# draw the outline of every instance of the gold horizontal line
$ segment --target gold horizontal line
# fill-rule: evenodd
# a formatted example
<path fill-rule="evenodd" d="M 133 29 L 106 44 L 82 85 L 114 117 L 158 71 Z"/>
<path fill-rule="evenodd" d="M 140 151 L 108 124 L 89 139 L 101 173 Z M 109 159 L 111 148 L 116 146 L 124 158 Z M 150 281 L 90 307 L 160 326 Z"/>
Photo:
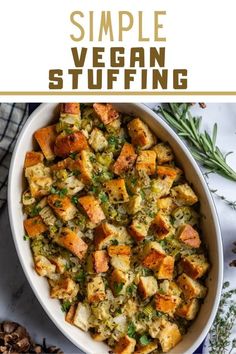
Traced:
<path fill-rule="evenodd" d="M 201 96 L 199 95 L 208 96 L 236 96 L 236 91 L 87 91 L 29 91 L 0 91 L 0 96 L 97 96 L 95 95 L 104 96 L 162 96 Z"/>

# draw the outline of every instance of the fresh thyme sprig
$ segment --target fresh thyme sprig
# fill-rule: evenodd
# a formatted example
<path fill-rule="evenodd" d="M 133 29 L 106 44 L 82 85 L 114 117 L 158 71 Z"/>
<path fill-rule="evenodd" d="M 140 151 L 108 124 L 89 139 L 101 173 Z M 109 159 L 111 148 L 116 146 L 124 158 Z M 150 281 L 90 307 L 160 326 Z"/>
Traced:
<path fill-rule="evenodd" d="M 177 132 L 181 136 L 187 140 L 190 144 L 191 151 L 194 158 L 200 162 L 205 167 L 211 171 L 219 174 L 231 180 L 236 181 L 236 172 L 227 164 L 226 159 L 231 152 L 224 155 L 216 145 L 217 131 L 217 124 L 214 125 L 211 137 L 205 130 L 204 132 L 200 131 L 201 117 L 193 117 L 190 111 L 191 105 L 186 103 L 170 103 L 155 109 Z"/>
<path fill-rule="evenodd" d="M 211 193 L 212 193 L 222 200 L 223 201 L 234 210 L 236 210 L 236 201 L 233 201 L 229 200 L 225 197 L 217 193 L 217 190 L 210 189 Z"/>
<path fill-rule="evenodd" d="M 229 282 L 225 282 L 223 286 L 223 291 L 220 302 L 218 311 L 212 327 L 209 333 L 210 338 L 209 339 L 209 354 L 222 354 L 231 353 L 236 347 L 236 342 L 234 338 L 231 342 L 230 336 L 232 332 L 233 326 L 235 325 L 236 307 L 235 294 L 236 296 L 236 289 L 230 290 L 225 290 L 230 286 Z"/>

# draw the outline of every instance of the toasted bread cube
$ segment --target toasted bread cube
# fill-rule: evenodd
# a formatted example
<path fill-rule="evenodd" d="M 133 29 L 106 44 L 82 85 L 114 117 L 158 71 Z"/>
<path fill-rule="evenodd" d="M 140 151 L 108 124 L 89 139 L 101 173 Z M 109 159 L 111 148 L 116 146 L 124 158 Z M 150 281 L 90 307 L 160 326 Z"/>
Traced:
<path fill-rule="evenodd" d="M 109 256 L 111 257 L 115 255 L 125 255 L 130 256 L 131 254 L 131 247 L 127 245 L 111 245 L 110 247 L 109 245 L 108 252 Z"/>
<path fill-rule="evenodd" d="M 137 157 L 134 148 L 131 144 L 125 143 L 123 146 L 119 156 L 113 166 L 113 171 L 116 175 L 120 175 L 126 172 L 133 167 L 134 164 Z"/>
<path fill-rule="evenodd" d="M 170 146 L 166 143 L 159 143 L 153 147 L 153 149 L 156 153 L 157 159 L 157 163 L 160 165 L 171 162 L 174 158 L 173 152 Z"/>
<path fill-rule="evenodd" d="M 143 259 L 142 262 L 143 266 L 150 269 L 155 270 L 159 269 L 161 263 L 166 256 L 165 252 L 159 243 L 155 242 L 150 242 L 145 245 L 141 255 Z"/>
<path fill-rule="evenodd" d="M 87 140 L 83 133 L 79 131 L 77 131 L 70 134 L 60 133 L 62 134 L 58 135 L 55 141 L 54 151 L 57 157 L 58 156 L 64 158 L 68 156 L 72 153 L 76 153 L 88 148 L 88 145 Z"/>
<path fill-rule="evenodd" d="M 142 208 L 142 199 L 141 195 L 135 195 L 131 196 L 127 205 L 127 213 L 131 215 L 133 215 L 140 211 Z"/>
<path fill-rule="evenodd" d="M 135 350 L 134 354 L 147 354 L 151 353 L 155 350 L 156 350 L 158 346 L 156 342 L 152 342 L 144 346 L 139 346 L 138 349 Z"/>
<path fill-rule="evenodd" d="M 106 125 L 119 118 L 119 112 L 116 111 L 111 104 L 94 103 L 93 106 L 94 109 L 96 113 L 99 117 L 102 122 Z"/>
<path fill-rule="evenodd" d="M 105 216 L 103 211 L 98 201 L 95 197 L 91 195 L 87 195 L 87 196 L 80 197 L 78 200 L 79 202 L 82 206 L 92 223 L 97 224 L 101 222 L 101 221 L 105 219 Z"/>
<path fill-rule="evenodd" d="M 174 257 L 170 256 L 166 256 L 162 261 L 158 270 L 155 274 L 155 275 L 157 278 L 158 279 L 166 279 L 171 280 L 173 279 L 174 265 L 175 260 Z"/>
<path fill-rule="evenodd" d="M 162 177 L 165 176 L 169 176 L 176 180 L 177 176 L 181 174 L 182 171 L 178 168 L 173 166 L 159 165 L 157 167 L 157 172 L 158 176 Z"/>
<path fill-rule="evenodd" d="M 196 316 L 198 312 L 200 306 L 199 304 L 199 300 L 195 298 L 186 302 L 182 302 L 178 308 L 177 307 L 176 314 L 178 316 L 184 318 L 189 321 L 194 319 Z"/>
<path fill-rule="evenodd" d="M 24 227 L 26 231 L 28 236 L 31 238 L 33 238 L 47 231 L 47 227 L 40 216 L 37 216 L 32 218 L 26 219 L 24 221 Z"/>
<path fill-rule="evenodd" d="M 94 156 L 94 154 L 89 151 L 85 150 L 82 150 L 78 156 L 78 160 L 77 160 L 80 173 L 81 173 L 81 177 L 82 181 L 86 184 L 88 184 L 91 182 L 93 175 L 93 165 L 91 161 L 91 160 Z"/>
<path fill-rule="evenodd" d="M 66 189 L 67 191 L 67 195 L 72 196 L 76 194 L 81 191 L 84 187 L 84 183 L 79 180 L 79 179 L 72 175 L 73 176 L 69 176 L 65 181 L 61 182 L 57 182 L 57 184 L 56 184 L 59 189 Z"/>
<path fill-rule="evenodd" d="M 68 228 L 63 227 L 65 228 L 62 228 L 61 233 L 57 235 L 54 239 L 55 242 L 61 246 L 65 248 L 80 259 L 83 259 L 87 251 L 88 246 L 87 245 L 77 234 Z"/>
<path fill-rule="evenodd" d="M 137 219 L 133 219 L 131 224 L 128 229 L 128 231 L 134 239 L 138 242 L 142 241 L 147 235 L 148 234 L 149 224 L 144 224 L 146 223 L 141 222 Z"/>
<path fill-rule="evenodd" d="M 180 297 L 178 296 L 172 295 L 156 294 L 155 297 L 155 306 L 156 310 L 167 314 L 170 316 L 173 316 L 175 312 L 181 301 Z"/>
<path fill-rule="evenodd" d="M 178 231 L 179 239 L 188 246 L 194 248 L 199 248 L 201 243 L 200 236 L 199 238 L 199 233 L 189 224 L 183 224 L 185 225 L 181 225 Z"/>
<path fill-rule="evenodd" d="M 156 235 L 158 239 L 163 239 L 166 237 L 170 236 L 173 232 L 173 228 L 170 221 L 170 217 L 163 212 L 161 211 L 159 211 L 153 221 L 152 224 L 155 234 Z"/>
<path fill-rule="evenodd" d="M 89 143 L 93 149 L 97 152 L 101 151 L 107 148 L 108 144 L 108 142 L 104 135 L 102 131 L 97 128 L 94 128 L 92 131 L 89 139 Z"/>
<path fill-rule="evenodd" d="M 87 285 L 87 295 L 88 301 L 89 303 L 98 302 L 104 300 L 106 296 L 105 291 L 105 286 L 103 280 L 101 276 L 95 276 Z"/>
<path fill-rule="evenodd" d="M 140 280 L 138 286 L 138 290 L 140 294 L 143 299 L 147 299 L 147 298 L 152 296 L 157 293 L 158 288 L 157 281 L 154 276 L 148 276 L 144 277 L 140 277 Z"/>
<path fill-rule="evenodd" d="M 182 257 L 180 264 L 184 272 L 185 273 L 192 278 L 195 279 L 201 278 L 204 274 L 205 275 L 209 268 L 209 264 L 206 259 L 204 255 L 193 254 L 193 255 L 186 256 Z"/>
<path fill-rule="evenodd" d="M 154 151 L 150 150 L 144 150 L 146 151 L 141 151 L 137 158 L 136 165 L 137 172 L 138 171 L 143 171 L 148 175 L 152 175 L 156 173 L 156 154 Z"/>
<path fill-rule="evenodd" d="M 181 289 L 183 293 L 186 300 L 190 300 L 193 298 L 204 298 L 206 295 L 207 291 L 206 287 L 205 287 L 197 281 L 190 278 L 187 274 L 183 273 L 177 279 L 177 284 Z"/>
<path fill-rule="evenodd" d="M 108 246 L 111 242 L 111 241 L 116 239 L 117 233 L 117 232 L 114 226 L 105 222 L 101 224 L 94 229 L 94 242 L 97 250 L 98 249 L 102 249 Z"/>
<path fill-rule="evenodd" d="M 67 221 L 72 220 L 75 216 L 77 212 L 77 209 L 71 201 L 69 197 L 65 196 L 61 197 L 60 196 L 55 194 L 52 194 L 48 196 L 47 201 L 49 205 L 53 210 L 62 220 Z"/>
<path fill-rule="evenodd" d="M 176 208 L 176 206 L 172 198 L 170 197 L 165 197 L 157 200 L 157 208 L 165 213 L 169 214 L 170 213 Z"/>
<path fill-rule="evenodd" d="M 172 187 L 174 180 L 172 177 L 168 176 L 167 176 L 162 179 L 161 178 L 153 179 L 152 182 L 152 188 L 153 192 L 155 195 L 157 200 L 160 198 L 167 196 L 168 196 Z"/>
<path fill-rule="evenodd" d="M 40 152 L 31 151 L 26 153 L 24 164 L 24 168 L 30 167 L 39 164 L 37 163 L 42 163 L 44 158 L 43 154 Z"/>
<path fill-rule="evenodd" d="M 136 340 L 126 335 L 125 337 L 120 338 L 114 349 L 114 354 L 131 354 L 134 352 L 136 343 Z"/>
<path fill-rule="evenodd" d="M 73 322 L 77 306 L 75 305 L 77 304 L 72 304 L 69 309 L 69 310 L 66 314 L 65 318 L 66 322 L 71 323 L 69 324 L 73 324 Z"/>
<path fill-rule="evenodd" d="M 63 117 L 68 115 L 69 116 L 75 116 L 80 117 L 80 104 L 78 103 L 61 103 L 60 108 L 60 115 Z"/>
<path fill-rule="evenodd" d="M 56 270 L 56 266 L 50 262 L 47 258 L 41 255 L 39 255 L 34 257 L 35 267 L 36 272 L 41 276 L 45 276 L 50 278 L 52 274 L 55 274 Z"/>
<path fill-rule="evenodd" d="M 41 128 L 34 133 L 34 136 L 42 151 L 44 155 L 47 160 L 52 160 L 55 158 L 54 147 L 57 135 L 56 129 L 56 125 L 52 125 L 47 127 Z"/>
<path fill-rule="evenodd" d="M 182 337 L 178 327 L 175 323 L 172 323 L 168 321 L 165 321 L 165 325 L 162 328 L 159 334 L 159 339 L 161 346 L 163 352 L 165 353 L 172 349 L 174 347 L 181 341 Z"/>
<path fill-rule="evenodd" d="M 107 272 L 109 268 L 108 263 L 109 259 L 106 251 L 104 250 L 100 250 L 93 252 L 93 257 L 94 269 L 96 273 L 100 273 Z"/>
<path fill-rule="evenodd" d="M 185 184 L 179 185 L 171 189 L 171 195 L 176 201 L 178 205 L 188 205 L 190 206 L 198 202 L 198 198 L 190 186 L 186 183 Z"/>
<path fill-rule="evenodd" d="M 124 255 L 115 255 L 113 256 L 112 256 L 110 261 L 112 266 L 116 269 L 120 270 L 124 272 L 127 272 L 130 268 L 130 256 Z"/>
<path fill-rule="evenodd" d="M 118 269 L 114 269 L 111 275 L 109 284 L 111 288 L 114 295 L 116 296 L 120 294 L 124 293 L 124 286 L 126 285 L 128 278 L 127 273 L 124 272 Z M 122 284 L 123 286 L 123 288 L 117 294 L 116 288 L 118 284 Z"/>
<path fill-rule="evenodd" d="M 67 277 L 68 278 L 63 278 L 57 282 L 56 283 L 55 285 L 51 287 L 50 294 L 51 297 L 54 298 L 68 300 L 72 300 L 77 296 L 79 289 L 79 285 L 74 282 L 71 278 Z"/>
<path fill-rule="evenodd" d="M 91 314 L 91 311 L 88 305 L 87 304 L 79 303 L 76 309 L 73 321 L 73 324 L 84 331 L 86 331 L 87 332 L 90 326 L 89 325 L 89 318 Z"/>
<path fill-rule="evenodd" d="M 50 257 L 50 262 L 53 263 L 56 267 L 56 272 L 60 274 L 63 274 L 66 270 L 67 266 L 67 262 L 66 259 L 59 256 L 52 256 L 54 257 Z"/>
<path fill-rule="evenodd" d="M 129 196 L 127 192 L 124 179 L 116 179 L 105 182 L 105 186 L 106 192 L 107 192 L 109 197 L 109 201 L 113 204 L 124 203 L 129 201 Z"/>
<path fill-rule="evenodd" d="M 43 163 L 38 163 L 38 164 L 28 167 L 25 168 L 25 176 L 27 179 L 29 183 L 29 185 L 31 196 L 36 198 L 44 196 L 49 194 L 51 186 L 53 182 L 52 178 L 51 177 L 50 168 L 46 167 L 45 167 Z"/>
<path fill-rule="evenodd" d="M 131 138 L 132 142 L 132 144 L 136 146 L 140 146 L 143 149 L 148 149 L 152 147 L 156 142 L 156 138 L 154 134 L 152 133 L 147 124 L 142 121 L 142 120 L 138 118 L 134 118 L 131 122 L 128 123 L 128 132 Z"/>

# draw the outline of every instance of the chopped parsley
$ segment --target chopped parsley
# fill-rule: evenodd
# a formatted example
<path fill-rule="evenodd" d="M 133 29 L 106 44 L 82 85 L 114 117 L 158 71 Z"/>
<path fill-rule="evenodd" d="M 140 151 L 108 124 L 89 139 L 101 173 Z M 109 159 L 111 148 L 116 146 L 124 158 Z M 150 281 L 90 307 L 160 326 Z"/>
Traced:
<path fill-rule="evenodd" d="M 136 293 L 137 287 L 135 284 L 132 284 L 128 286 L 126 290 L 126 291 L 128 295 L 134 295 L 135 291 Z"/>
<path fill-rule="evenodd" d="M 62 312 L 68 312 L 71 305 L 70 301 L 63 301 L 62 306 L 61 304 L 61 308 Z"/>
<path fill-rule="evenodd" d="M 24 241 L 28 240 L 29 238 L 29 236 L 28 235 L 24 235 L 23 237 Z"/>
<path fill-rule="evenodd" d="M 30 217 L 33 217 L 39 215 L 39 213 L 41 210 L 41 208 L 35 205 L 34 205 L 32 209 L 31 209 L 29 213 Z"/>
<path fill-rule="evenodd" d="M 71 199 L 72 203 L 75 205 L 77 205 L 78 201 L 78 197 L 77 196 L 73 196 Z"/>
<path fill-rule="evenodd" d="M 130 322 L 128 325 L 127 331 L 127 335 L 132 338 L 134 337 L 136 332 L 136 328 L 133 322 Z"/>
<path fill-rule="evenodd" d="M 139 339 L 140 344 L 144 346 L 150 343 L 151 340 L 150 339 L 145 333 L 144 335 L 142 335 Z"/>
<path fill-rule="evenodd" d="M 118 294 L 122 291 L 124 284 L 122 283 L 114 283 L 114 291 L 115 295 L 120 295 Z"/>
<path fill-rule="evenodd" d="M 77 153 L 75 152 L 73 153 L 72 153 L 68 156 L 71 158 L 74 160 L 75 160 Z"/>
<path fill-rule="evenodd" d="M 104 203 L 108 201 L 108 199 L 107 195 L 103 192 L 102 191 L 99 195 L 99 198 L 102 203 Z"/>
<path fill-rule="evenodd" d="M 85 272 L 82 270 L 81 270 L 76 274 L 75 279 L 75 281 L 78 282 L 84 282 L 86 277 Z"/>
<path fill-rule="evenodd" d="M 50 189 L 51 194 L 55 194 L 62 198 L 63 197 L 66 195 L 67 195 L 68 191 L 67 188 L 58 189 L 54 187 L 51 187 L 51 191 Z"/>

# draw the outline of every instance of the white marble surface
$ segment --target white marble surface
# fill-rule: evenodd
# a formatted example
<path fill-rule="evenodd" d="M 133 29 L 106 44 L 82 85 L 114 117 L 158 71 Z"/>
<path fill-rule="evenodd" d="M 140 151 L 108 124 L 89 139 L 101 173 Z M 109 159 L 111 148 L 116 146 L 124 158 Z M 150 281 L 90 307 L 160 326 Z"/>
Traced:
<path fill-rule="evenodd" d="M 24 325 L 29 329 L 31 334 L 40 343 L 45 336 L 48 340 L 48 344 L 56 344 L 62 348 L 65 353 L 82 353 L 63 336 L 47 316 L 34 295 L 26 279 L 18 260 L 11 235 L 7 211 L 5 207 L 0 213 L 0 268 L 1 272 L 0 279 L 0 320 L 10 319 L 19 322 Z M 203 116 L 203 127 L 210 129 L 216 121 L 219 129 L 217 144 L 226 152 L 231 151 L 236 151 L 236 104 L 208 104 L 206 110 L 194 109 L 197 113 Z M 216 205 L 221 224 L 225 258 L 225 280 L 230 280 L 232 287 L 236 287 L 236 268 L 229 267 L 229 262 L 235 257 L 231 250 L 234 239 L 236 242 L 236 211 L 232 210 L 223 202 L 219 199 L 215 198 Z M 220 176 L 210 175 L 208 180 L 211 189 L 217 189 L 219 193 L 232 200 L 236 200 L 236 182 L 228 181 Z M 236 169 L 236 153 L 228 157 L 229 164 Z M 150 104 L 151 108 L 156 105 Z"/>

